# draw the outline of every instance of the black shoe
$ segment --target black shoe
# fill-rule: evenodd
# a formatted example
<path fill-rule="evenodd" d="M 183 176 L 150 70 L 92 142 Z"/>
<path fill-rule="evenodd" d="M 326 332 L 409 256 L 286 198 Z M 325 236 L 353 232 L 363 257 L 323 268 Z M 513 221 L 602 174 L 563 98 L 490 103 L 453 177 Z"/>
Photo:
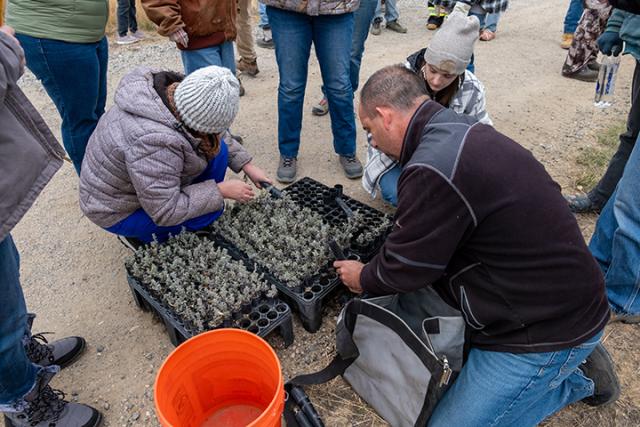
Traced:
<path fill-rule="evenodd" d="M 586 66 L 576 72 L 568 74 L 563 72 L 562 75 L 565 77 L 582 81 L 589 82 L 594 82 L 597 80 L 599 72 L 590 68 Z"/>
<path fill-rule="evenodd" d="M 44 335 L 50 332 L 32 334 L 32 325 L 36 315 L 29 313 L 27 320 L 27 329 L 25 337 L 23 341 L 26 354 L 32 363 L 45 367 L 52 365 L 57 365 L 61 368 L 68 366 L 78 359 L 83 352 L 86 346 L 85 340 L 81 337 L 73 336 L 60 339 L 49 343 Z"/>
<path fill-rule="evenodd" d="M 372 23 L 370 31 L 372 35 L 380 35 L 381 33 L 381 29 L 382 19 L 380 18 L 375 18 Z"/>
<path fill-rule="evenodd" d="M 587 64 L 587 67 L 591 70 L 593 70 L 599 72 L 601 66 L 595 59 Z"/>
<path fill-rule="evenodd" d="M 569 205 L 570 210 L 575 213 L 600 213 L 602 206 L 594 202 L 586 195 L 575 195 L 571 196 L 565 196 L 566 201 Z"/>
<path fill-rule="evenodd" d="M 588 405 L 593 406 L 598 406 L 613 403 L 620 397 L 620 385 L 615 371 L 615 367 L 610 355 L 602 344 L 598 343 L 593 352 L 587 358 L 580 367 L 585 376 L 592 380 L 595 384 L 594 395 L 581 400 Z"/>

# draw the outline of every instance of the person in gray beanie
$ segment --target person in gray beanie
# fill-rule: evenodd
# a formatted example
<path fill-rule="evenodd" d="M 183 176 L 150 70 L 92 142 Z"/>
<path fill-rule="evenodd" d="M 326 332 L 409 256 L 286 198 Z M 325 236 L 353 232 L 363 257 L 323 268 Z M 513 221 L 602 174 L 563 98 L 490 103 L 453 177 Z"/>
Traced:
<path fill-rule="evenodd" d="M 491 125 L 492 123 L 486 111 L 485 90 L 484 86 L 471 71 L 466 69 L 471 60 L 475 43 L 479 35 L 479 22 L 476 16 L 467 16 L 465 12 L 455 10 L 450 14 L 441 27 L 434 35 L 428 47 L 422 49 L 409 56 L 405 65 L 420 76 L 431 99 L 456 112 L 474 117 L 477 121 Z M 369 145 L 367 161 L 362 179 L 363 188 L 375 199 L 379 189 L 382 199 L 395 207 L 397 203 L 397 184 L 401 169 L 399 163 Z"/>
<path fill-rule="evenodd" d="M 208 226 L 223 213 L 224 198 L 246 203 L 255 196 L 251 186 L 240 180 L 224 180 L 227 166 L 237 173 L 243 171 L 259 189 L 261 182 L 272 182 L 262 170 L 253 164 L 251 155 L 235 140 L 227 136 L 227 130 L 237 115 L 239 103 L 239 82 L 228 69 L 216 66 L 210 66 L 198 70 L 185 77 L 181 74 L 142 67 L 134 70 L 123 78 L 115 94 L 115 105 L 103 116 L 89 142 L 80 177 L 80 208 L 90 220 L 106 230 L 123 237 L 129 247 L 156 240 L 162 241 L 184 229 L 195 231 Z"/>

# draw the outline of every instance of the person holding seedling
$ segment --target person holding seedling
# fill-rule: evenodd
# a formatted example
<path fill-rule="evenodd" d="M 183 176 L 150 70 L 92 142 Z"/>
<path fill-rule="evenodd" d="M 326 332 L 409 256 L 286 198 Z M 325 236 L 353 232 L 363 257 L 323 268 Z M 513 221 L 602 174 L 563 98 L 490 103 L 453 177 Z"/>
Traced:
<path fill-rule="evenodd" d="M 479 22 L 476 16 L 469 16 L 457 11 L 453 11 L 432 39 L 428 47 L 414 53 L 407 58 L 406 66 L 423 79 L 424 86 L 432 99 L 456 112 L 469 115 L 483 123 L 491 125 L 492 123 L 486 110 L 485 87 L 472 72 L 466 69 L 471 60 L 475 43 L 478 39 Z M 373 147 L 369 145 L 367 161 L 362 179 L 363 188 L 374 198 L 379 190 L 384 201 L 396 207 L 398 180 L 401 169 L 399 163 Z"/>
<path fill-rule="evenodd" d="M 262 170 L 253 164 L 251 155 L 237 142 L 228 136 L 227 130 L 238 112 L 240 87 L 237 79 L 226 67 L 210 66 L 197 70 L 185 77 L 181 74 L 142 67 L 131 72 L 122 79 L 115 95 L 115 104 L 100 121 L 88 145 L 80 180 L 80 207 L 89 219 L 109 232 L 126 237 L 125 242 L 136 244 L 150 242 L 155 238 L 161 242 L 185 229 L 195 231 L 208 226 L 222 214 L 225 198 L 244 203 L 255 197 L 251 185 L 239 180 L 224 180 L 227 166 L 237 173 L 243 171 L 259 189 L 261 182 L 272 182 Z"/>

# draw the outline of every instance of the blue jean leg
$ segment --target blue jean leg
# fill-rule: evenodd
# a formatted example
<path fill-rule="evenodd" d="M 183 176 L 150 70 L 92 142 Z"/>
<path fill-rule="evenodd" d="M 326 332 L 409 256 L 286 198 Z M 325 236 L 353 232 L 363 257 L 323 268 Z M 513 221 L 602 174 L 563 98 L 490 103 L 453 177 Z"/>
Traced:
<path fill-rule="evenodd" d="M 19 279 L 19 255 L 10 234 L 0 244 L 0 381 L 0 405 L 10 404 L 21 398 L 30 391 L 36 380 L 36 368 L 27 358 L 22 341 L 27 327 L 27 314 L 25 302 Z"/>
<path fill-rule="evenodd" d="M 28 67 L 41 82 L 54 103 L 62 118 L 61 132 L 64 146 L 76 169 L 79 174 L 87 143 L 104 111 L 106 100 L 106 77 L 108 61 L 108 45 L 106 37 L 95 43 L 72 43 L 54 40 L 36 38 L 17 33 L 18 39 L 23 47 Z M 73 67 L 73 72 L 70 71 L 70 63 Z"/>
<path fill-rule="evenodd" d="M 563 32 L 573 34 L 576 30 L 579 21 L 583 13 L 584 9 L 583 4 L 583 0 L 570 0 L 570 3 L 564 19 L 564 27 Z"/>
<path fill-rule="evenodd" d="M 259 27 L 264 29 L 269 28 L 269 22 L 266 10 L 266 6 L 264 3 L 258 2 L 259 8 Z"/>
<path fill-rule="evenodd" d="M 572 403 L 592 395 L 594 390 L 594 382 L 584 376 L 579 366 L 594 349 L 602 335 L 602 331 L 582 345 L 556 352 L 518 354 L 486 351 L 473 348 L 470 352 L 467 362 L 455 382 L 437 405 L 428 424 L 431 427 L 451 426 L 462 427 L 535 426 L 551 414 Z"/>
<path fill-rule="evenodd" d="M 640 181 L 640 149 L 637 141 L 617 187 L 603 209 L 599 218 L 592 238 L 589 245 L 590 250 L 598 262 L 605 276 L 605 283 L 609 302 L 614 311 L 629 314 L 640 314 L 640 193 L 637 188 Z"/>
<path fill-rule="evenodd" d="M 181 57 L 185 71 L 187 75 L 198 69 L 213 65 L 224 67 L 229 69 L 235 76 L 236 72 L 235 56 L 233 42 L 228 41 L 219 45 L 195 50 L 180 50 Z"/>
<path fill-rule="evenodd" d="M 387 23 L 389 22 L 396 21 L 399 17 L 399 13 L 397 9 L 396 0 L 385 0 L 385 9 L 384 18 Z M 376 18 L 382 18 L 383 16 L 382 9 L 382 5 L 380 0 L 378 0 L 375 15 Z"/>
<path fill-rule="evenodd" d="M 106 231 L 116 234 L 128 237 L 133 237 L 147 243 L 153 241 L 154 237 L 160 242 L 167 240 L 170 235 L 176 235 L 180 233 L 183 228 L 189 231 L 197 231 L 209 225 L 216 220 L 222 215 L 223 210 L 221 210 L 196 217 L 174 226 L 160 226 L 156 225 L 150 216 L 141 208 L 140 208 L 123 220 L 110 227 L 106 228 Z M 225 176 L 228 163 L 228 150 L 226 144 L 222 141 L 220 153 L 213 159 L 209 163 L 207 167 L 193 182 L 194 184 L 212 179 L 218 182 L 222 182 Z"/>
<path fill-rule="evenodd" d="M 397 206 L 397 186 L 400 175 L 402 171 L 400 165 L 397 165 L 382 175 L 379 181 L 380 191 L 381 189 L 381 195 L 384 201 L 393 205 L 393 206 Z"/>
<path fill-rule="evenodd" d="M 497 25 L 499 21 L 501 14 L 502 13 L 489 13 L 491 14 L 487 14 L 485 20 L 483 29 L 486 29 L 495 33 L 497 30 Z"/>
<path fill-rule="evenodd" d="M 356 154 L 356 136 L 355 117 L 353 105 L 353 93 L 350 77 L 350 56 L 353 34 L 354 18 L 352 12 L 347 14 L 318 16 L 313 18 L 313 41 L 322 76 L 324 89 L 327 97 L 332 130 L 334 151 L 339 155 L 350 156 Z"/>
<path fill-rule="evenodd" d="M 350 59 L 350 79 L 353 91 L 354 93 L 359 86 L 359 74 L 366 41 L 368 37 L 370 24 L 375 15 L 378 2 L 377 0 L 361 0 L 359 8 L 354 13 L 354 25 Z"/>

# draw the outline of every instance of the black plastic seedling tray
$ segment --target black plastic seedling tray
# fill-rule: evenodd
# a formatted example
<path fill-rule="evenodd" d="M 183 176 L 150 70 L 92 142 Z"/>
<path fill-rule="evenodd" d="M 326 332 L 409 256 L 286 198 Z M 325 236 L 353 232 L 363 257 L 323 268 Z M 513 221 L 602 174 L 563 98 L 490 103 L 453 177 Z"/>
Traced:
<path fill-rule="evenodd" d="M 232 316 L 213 329 L 229 327 L 243 329 L 256 334 L 261 337 L 265 337 L 277 329 L 284 340 L 285 348 L 293 343 L 294 337 L 291 309 L 285 302 L 278 298 L 271 298 L 263 295 L 242 306 L 241 310 L 232 314 Z M 187 339 L 197 335 L 196 331 L 180 318 L 170 309 L 157 298 L 139 281 L 127 271 L 127 279 L 136 305 L 144 311 L 152 311 L 162 320 L 172 343 L 177 346 Z M 229 251 L 230 255 L 236 259 L 243 261 L 248 268 L 252 268 L 253 263 L 249 263 L 235 255 L 234 251 Z"/>
<path fill-rule="evenodd" d="M 265 280 L 276 287 L 283 299 L 298 311 L 303 327 L 309 332 L 316 332 L 320 328 L 322 321 L 322 311 L 323 303 L 341 283 L 335 270 L 332 265 L 333 261 L 322 267 L 318 273 L 306 279 L 299 285 L 295 287 L 289 287 L 258 262 L 250 258 L 231 242 L 216 234 L 212 234 L 208 237 L 213 240 L 217 246 L 225 248 L 234 258 L 241 259 L 253 269 L 262 273 Z M 358 255 L 347 253 L 347 257 L 351 259 L 359 259 Z"/>
<path fill-rule="evenodd" d="M 348 219 L 347 213 L 332 199 L 332 195 L 336 192 L 336 188 L 329 187 L 309 177 L 304 177 L 282 190 L 293 199 L 293 201 L 302 206 L 310 209 L 319 214 L 329 223 L 333 225 L 338 225 L 346 223 Z M 342 194 L 341 198 L 352 211 L 357 211 L 364 215 L 365 221 L 373 226 L 377 226 L 389 216 L 378 210 Z M 353 242 L 349 248 L 350 252 L 358 255 L 364 263 L 369 261 L 378 251 L 384 241 L 387 233 L 383 233 L 375 239 L 372 243 L 362 246 Z"/>

